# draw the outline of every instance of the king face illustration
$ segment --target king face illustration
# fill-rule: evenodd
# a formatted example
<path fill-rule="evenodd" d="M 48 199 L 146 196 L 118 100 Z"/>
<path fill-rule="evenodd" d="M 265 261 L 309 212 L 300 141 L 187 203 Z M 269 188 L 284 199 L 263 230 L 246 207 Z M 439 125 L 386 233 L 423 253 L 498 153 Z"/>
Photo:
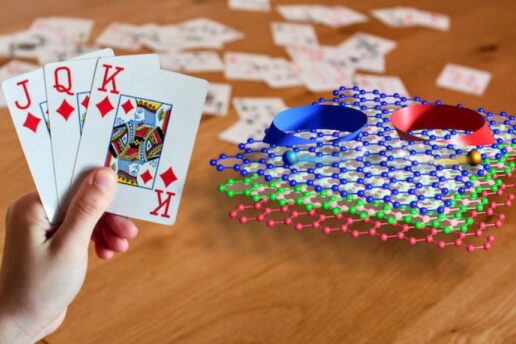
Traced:
<path fill-rule="evenodd" d="M 159 163 L 172 109 L 171 105 L 134 97 L 122 96 L 115 120 L 109 147 L 106 165 L 114 169 L 118 174 L 118 182 L 122 184 L 139 187 L 151 188 Z"/>

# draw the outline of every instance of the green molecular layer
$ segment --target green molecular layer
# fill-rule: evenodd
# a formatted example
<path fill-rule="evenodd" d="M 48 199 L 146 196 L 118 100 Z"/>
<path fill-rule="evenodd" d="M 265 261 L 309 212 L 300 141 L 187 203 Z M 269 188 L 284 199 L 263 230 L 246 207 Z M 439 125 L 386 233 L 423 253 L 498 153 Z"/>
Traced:
<path fill-rule="evenodd" d="M 265 199 L 275 202 L 280 206 L 291 204 L 302 206 L 308 211 L 316 208 L 320 208 L 330 211 L 335 215 L 345 213 L 358 216 L 361 220 L 368 218 L 382 220 L 390 224 L 398 222 L 412 225 L 417 229 L 429 226 L 440 229 L 446 234 L 455 231 L 467 232 L 473 222 L 471 211 L 483 212 L 489 203 L 489 198 L 480 196 L 483 191 L 496 192 L 504 183 L 498 176 L 508 175 L 515 169 L 516 163 L 508 160 L 516 156 L 514 149 L 498 160 L 487 159 L 483 162 L 492 166 L 483 176 L 470 176 L 469 179 L 474 185 L 468 194 L 455 194 L 451 200 L 451 206 L 446 214 L 433 213 L 426 216 L 419 214 L 418 210 L 405 206 L 395 209 L 389 204 L 376 200 L 369 204 L 354 194 L 343 198 L 329 190 L 323 190 L 318 192 L 307 186 L 299 186 L 291 187 L 288 183 L 281 180 L 266 182 L 257 174 L 241 179 L 229 179 L 223 184 L 219 185 L 218 190 L 230 198 L 241 195 L 251 198 L 255 202 Z M 515 148 L 516 144 L 510 147 Z"/>

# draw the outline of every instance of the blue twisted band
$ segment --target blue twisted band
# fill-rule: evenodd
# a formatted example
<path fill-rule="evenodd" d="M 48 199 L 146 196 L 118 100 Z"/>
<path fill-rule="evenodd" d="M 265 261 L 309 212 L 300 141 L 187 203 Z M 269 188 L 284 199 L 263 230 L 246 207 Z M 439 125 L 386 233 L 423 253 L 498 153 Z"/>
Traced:
<path fill-rule="evenodd" d="M 297 130 L 324 129 L 349 132 L 349 134 L 337 138 L 331 142 L 349 141 L 356 137 L 367 123 L 367 117 L 363 112 L 346 106 L 326 105 L 308 105 L 285 110 L 276 115 L 263 140 L 263 142 L 280 146 L 290 146 L 308 144 L 314 144 L 313 140 L 303 138 L 289 132 Z"/>

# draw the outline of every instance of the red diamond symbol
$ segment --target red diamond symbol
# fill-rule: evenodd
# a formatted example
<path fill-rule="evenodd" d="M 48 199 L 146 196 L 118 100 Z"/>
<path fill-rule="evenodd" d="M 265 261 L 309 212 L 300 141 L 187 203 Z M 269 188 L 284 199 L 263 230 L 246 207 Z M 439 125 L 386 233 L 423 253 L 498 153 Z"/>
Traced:
<path fill-rule="evenodd" d="M 59 107 L 56 111 L 58 113 L 67 121 L 71 114 L 71 113 L 76 109 L 72 106 L 64 99 Z"/>
<path fill-rule="evenodd" d="M 41 120 L 41 119 L 36 117 L 29 112 L 27 115 L 27 116 L 23 125 L 25 127 L 29 129 L 35 133 L 37 132 L 37 129 Z"/>
<path fill-rule="evenodd" d="M 88 108 L 88 106 L 90 98 L 89 96 L 86 96 L 81 103 L 82 106 L 86 108 Z"/>
<path fill-rule="evenodd" d="M 150 180 L 154 179 L 153 178 L 150 172 L 148 171 L 150 170 L 148 170 L 143 173 L 142 173 L 140 177 L 141 177 L 144 183 L 145 184 L 147 184 Z"/>
<path fill-rule="evenodd" d="M 111 111 L 114 109 L 110 101 L 108 96 L 106 96 L 103 100 L 96 104 L 97 107 L 100 112 L 101 116 L 104 117 Z"/>
<path fill-rule="evenodd" d="M 133 109 L 134 109 L 134 107 L 130 100 L 129 99 L 125 101 L 122 105 L 122 107 L 124 111 L 126 114 Z"/>
<path fill-rule="evenodd" d="M 160 176 L 163 181 L 165 185 L 165 187 L 168 187 L 169 185 L 177 180 L 177 178 L 174 172 L 173 171 L 172 167 L 171 167 L 161 174 L 160 175 Z"/>

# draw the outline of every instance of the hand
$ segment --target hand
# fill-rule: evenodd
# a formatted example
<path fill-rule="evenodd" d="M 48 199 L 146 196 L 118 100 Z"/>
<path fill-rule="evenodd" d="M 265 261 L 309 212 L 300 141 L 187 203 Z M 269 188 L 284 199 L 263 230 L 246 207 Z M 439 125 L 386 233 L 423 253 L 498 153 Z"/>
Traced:
<path fill-rule="evenodd" d="M 0 342 L 17 343 L 34 342 L 55 331 L 63 322 L 67 308 L 78 293 L 83 284 L 88 262 L 88 247 L 90 239 L 94 239 L 96 255 L 102 259 L 111 259 L 115 252 L 125 252 L 128 248 L 128 240 L 137 236 L 137 228 L 129 219 L 120 216 L 104 213 L 114 194 L 116 187 L 116 175 L 111 169 L 103 168 L 95 171 L 86 177 L 70 204 L 62 224 L 55 228 L 50 225 L 40 201 L 36 193 L 28 194 L 12 204 L 7 213 L 4 254 L 0 274 Z"/>

